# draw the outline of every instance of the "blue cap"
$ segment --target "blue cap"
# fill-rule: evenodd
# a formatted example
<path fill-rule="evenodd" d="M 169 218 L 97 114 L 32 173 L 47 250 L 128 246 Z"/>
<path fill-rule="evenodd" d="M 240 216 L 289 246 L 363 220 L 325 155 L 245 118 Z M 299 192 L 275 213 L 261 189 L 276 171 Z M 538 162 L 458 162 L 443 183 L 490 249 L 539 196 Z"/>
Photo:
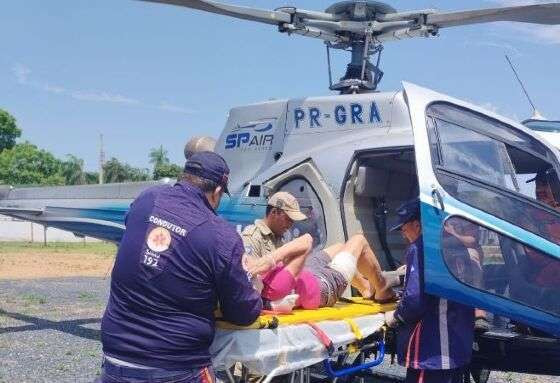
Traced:
<path fill-rule="evenodd" d="M 221 186 L 225 193 L 229 195 L 228 184 L 229 175 L 230 171 L 225 160 L 221 156 L 214 152 L 208 151 L 204 151 L 202 152 L 197 152 L 190 157 L 185 164 L 184 172 L 215 182 L 217 185 Z"/>
<path fill-rule="evenodd" d="M 396 211 L 396 218 L 393 226 L 391 227 L 390 231 L 400 230 L 404 224 L 415 219 L 419 219 L 420 215 L 420 202 L 418 198 L 404 202 Z"/>

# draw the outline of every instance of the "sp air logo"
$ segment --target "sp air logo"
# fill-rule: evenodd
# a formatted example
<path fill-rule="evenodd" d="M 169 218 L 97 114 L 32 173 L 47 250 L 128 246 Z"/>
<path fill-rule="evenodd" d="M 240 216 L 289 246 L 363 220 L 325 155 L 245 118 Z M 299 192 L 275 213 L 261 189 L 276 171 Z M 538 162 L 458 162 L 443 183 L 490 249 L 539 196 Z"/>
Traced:
<path fill-rule="evenodd" d="M 171 241 L 171 237 L 170 232 L 166 229 L 162 227 L 157 227 L 152 229 L 148 235 L 147 240 L 147 245 L 150 250 L 157 253 L 162 252 L 168 249 L 170 245 Z"/>
<path fill-rule="evenodd" d="M 239 124 L 231 130 L 231 134 L 227 135 L 225 141 L 225 150 L 231 150 L 236 149 L 244 151 L 263 151 L 270 150 L 273 142 L 276 119 L 271 120 L 267 120 L 244 123 L 245 124 Z"/>

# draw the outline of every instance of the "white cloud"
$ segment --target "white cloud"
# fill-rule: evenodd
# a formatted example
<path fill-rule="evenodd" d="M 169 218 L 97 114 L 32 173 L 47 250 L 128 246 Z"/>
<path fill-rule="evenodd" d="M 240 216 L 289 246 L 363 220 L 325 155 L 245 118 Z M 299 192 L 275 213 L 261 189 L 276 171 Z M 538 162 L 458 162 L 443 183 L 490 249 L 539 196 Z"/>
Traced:
<path fill-rule="evenodd" d="M 141 102 L 135 99 L 131 98 L 118 94 L 114 94 L 103 91 L 99 92 L 87 91 L 71 91 L 70 94 L 72 98 L 79 100 L 100 102 L 104 102 L 126 104 L 130 105 L 141 104 Z"/>
<path fill-rule="evenodd" d="M 27 84 L 29 75 L 31 72 L 28 68 L 21 64 L 18 63 L 13 66 L 12 71 L 14 74 L 18 83 L 23 84 Z"/>
<path fill-rule="evenodd" d="M 531 38 L 531 40 L 541 44 L 550 45 L 560 44 L 560 26 L 541 26 L 517 25 L 512 27 L 520 32 L 525 34 L 524 38 Z"/>
<path fill-rule="evenodd" d="M 164 101 L 165 102 L 161 102 L 158 108 L 158 109 L 168 111 L 182 113 L 191 114 L 196 112 L 194 110 L 179 106 L 175 105 L 169 103 Z"/>
<path fill-rule="evenodd" d="M 43 87 L 43 91 L 44 89 L 45 91 L 57 94 L 62 94 L 67 92 L 65 88 L 58 86 L 49 84 L 45 84 Z"/>
<path fill-rule="evenodd" d="M 467 41 L 463 44 L 467 47 L 470 46 L 481 47 L 496 48 L 500 50 L 509 52 L 516 56 L 522 56 L 522 53 L 516 48 L 513 45 L 506 43 L 490 41 Z"/>
<path fill-rule="evenodd" d="M 554 0 L 550 1 L 551 0 L 540 0 L 542 1 L 536 0 L 491 0 L 491 2 L 496 3 L 502 6 L 515 6 L 528 5 L 532 5 L 542 3 L 551 3 L 555 2 Z"/>
<path fill-rule="evenodd" d="M 495 113 L 499 113 L 499 107 L 495 105 L 490 102 L 486 102 L 479 105 L 481 106 L 481 107 L 487 110 Z"/>
<path fill-rule="evenodd" d="M 17 82 L 22 85 L 61 96 L 69 97 L 73 99 L 81 101 L 94 102 L 111 103 L 152 109 L 156 109 L 169 112 L 190 114 L 197 113 L 194 110 L 184 107 L 172 104 L 166 101 L 162 101 L 158 103 L 147 103 L 137 99 L 121 94 L 103 90 L 79 90 L 71 89 L 58 85 L 47 82 L 34 81 L 30 78 L 31 70 L 27 67 L 18 63 L 11 68 Z"/>
<path fill-rule="evenodd" d="M 556 25 L 526 24 L 527 23 L 508 23 L 506 28 L 515 31 L 516 37 L 522 39 L 545 45 L 560 44 L 560 26 Z M 499 6 L 512 6 L 531 5 L 543 3 L 560 3 L 560 0 L 492 0 L 489 2 Z"/>

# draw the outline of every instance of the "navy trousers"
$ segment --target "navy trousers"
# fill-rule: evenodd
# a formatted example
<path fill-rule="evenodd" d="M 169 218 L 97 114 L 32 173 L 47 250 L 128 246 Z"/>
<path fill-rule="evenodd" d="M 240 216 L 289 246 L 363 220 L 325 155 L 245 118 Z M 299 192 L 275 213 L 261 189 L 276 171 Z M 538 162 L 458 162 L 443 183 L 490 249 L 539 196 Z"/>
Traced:
<path fill-rule="evenodd" d="M 463 368 L 443 370 L 425 370 L 408 368 L 407 371 L 405 383 L 463 383 L 463 375 L 465 371 Z"/>
<path fill-rule="evenodd" d="M 115 365 L 105 360 L 102 367 L 102 375 L 95 383 L 215 383 L 215 378 L 211 367 L 193 369 L 189 369 L 184 371 L 170 371 L 159 369 L 140 369 Z"/>

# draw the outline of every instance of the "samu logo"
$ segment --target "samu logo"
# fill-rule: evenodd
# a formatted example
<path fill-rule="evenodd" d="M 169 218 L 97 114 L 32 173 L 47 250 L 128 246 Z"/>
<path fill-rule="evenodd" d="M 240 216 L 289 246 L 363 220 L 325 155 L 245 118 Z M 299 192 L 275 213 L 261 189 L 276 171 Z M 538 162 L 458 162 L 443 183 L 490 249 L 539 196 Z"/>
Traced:
<path fill-rule="evenodd" d="M 233 130 L 231 134 L 227 135 L 225 141 L 225 149 L 233 149 L 240 148 L 247 149 L 264 150 L 269 148 L 272 146 L 274 135 L 264 133 L 273 129 L 273 122 L 269 121 L 259 122 L 250 123 L 242 126 L 238 124 Z M 250 130 L 253 132 L 248 132 L 245 130 Z M 233 133 L 234 132 L 240 132 L 238 133 Z"/>

